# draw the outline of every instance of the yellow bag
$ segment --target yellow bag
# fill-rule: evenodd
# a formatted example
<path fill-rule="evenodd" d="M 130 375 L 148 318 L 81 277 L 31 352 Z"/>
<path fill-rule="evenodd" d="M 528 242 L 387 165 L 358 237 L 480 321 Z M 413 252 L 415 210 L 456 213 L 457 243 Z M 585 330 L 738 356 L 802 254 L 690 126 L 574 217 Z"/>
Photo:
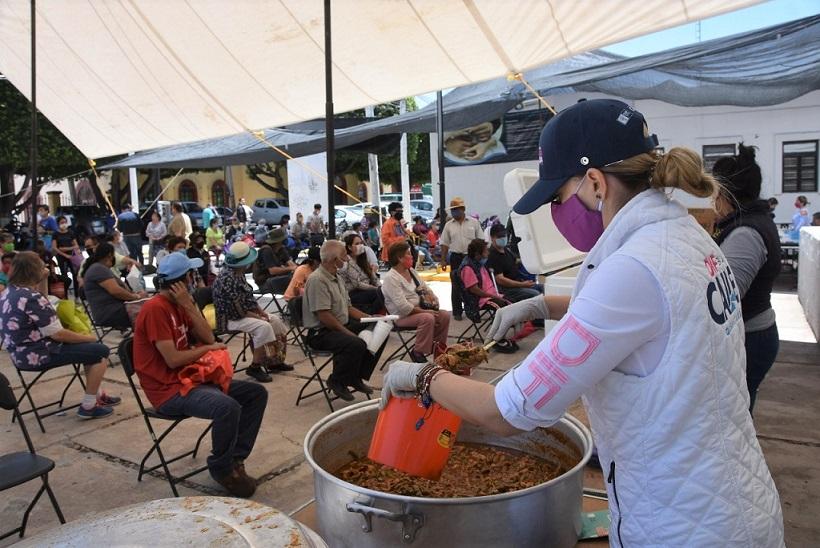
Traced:
<path fill-rule="evenodd" d="M 203 308 L 202 313 L 208 324 L 212 330 L 216 330 L 216 319 L 215 306 L 212 304 L 208 304 Z"/>
<path fill-rule="evenodd" d="M 90 319 L 82 308 L 77 306 L 73 300 L 60 300 L 57 304 L 56 308 L 57 316 L 64 328 L 77 333 L 84 334 L 92 334 L 92 328 Z"/>

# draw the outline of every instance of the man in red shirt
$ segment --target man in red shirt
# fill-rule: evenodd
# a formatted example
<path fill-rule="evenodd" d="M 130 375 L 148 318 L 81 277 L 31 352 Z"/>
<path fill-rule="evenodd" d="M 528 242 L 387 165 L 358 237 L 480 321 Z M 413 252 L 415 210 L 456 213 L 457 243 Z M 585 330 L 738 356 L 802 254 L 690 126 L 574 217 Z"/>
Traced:
<path fill-rule="evenodd" d="M 256 481 L 245 473 L 244 463 L 255 443 L 267 402 L 267 391 L 259 384 L 233 380 L 226 394 L 215 384 L 200 384 L 183 396 L 178 392 L 182 386 L 177 371 L 195 362 L 208 351 L 225 348 L 224 344 L 215 342 L 213 332 L 194 302 L 189 288 L 193 283 L 193 270 L 203 265 L 201 259 L 191 259 L 180 253 L 171 253 L 160 263 L 155 281 L 160 292 L 144 305 L 136 319 L 134 333 L 134 357 L 135 369 L 145 394 L 156 410 L 164 414 L 212 419 L 212 453 L 208 458 L 209 471 L 213 478 L 234 496 L 249 497 L 255 492 Z M 190 333 L 200 345 L 194 347 L 188 337 Z"/>

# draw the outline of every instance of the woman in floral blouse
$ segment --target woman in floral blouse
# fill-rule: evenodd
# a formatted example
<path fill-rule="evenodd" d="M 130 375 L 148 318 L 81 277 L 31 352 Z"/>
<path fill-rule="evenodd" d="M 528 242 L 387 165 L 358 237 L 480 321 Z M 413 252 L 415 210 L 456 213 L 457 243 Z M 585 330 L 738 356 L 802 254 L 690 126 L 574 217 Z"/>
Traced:
<path fill-rule="evenodd" d="M 86 379 L 86 392 L 78 410 L 78 417 L 82 419 L 93 419 L 111 415 L 111 407 L 120 403 L 122 398 L 107 395 L 100 387 L 108 364 L 109 349 L 105 345 L 97 343 L 94 336 L 75 333 L 63 328 L 54 309 L 37 288 L 49 273 L 46 266 L 35 252 L 21 252 L 16 255 L 12 263 L 8 287 L 0 296 L 0 333 L 14 365 L 20 370 L 31 371 L 41 371 L 61 366 L 78 363 L 85 365 Z"/>
<path fill-rule="evenodd" d="M 257 257 L 257 250 L 248 246 L 246 242 L 234 242 L 225 253 L 224 265 L 212 287 L 218 331 L 239 331 L 250 334 L 253 344 L 253 361 L 246 371 L 248 375 L 260 382 L 271 382 L 270 371 L 293 371 L 293 366 L 285 363 L 287 344 L 287 328 L 281 320 L 263 311 L 259 306 L 251 288 L 244 276 Z"/>

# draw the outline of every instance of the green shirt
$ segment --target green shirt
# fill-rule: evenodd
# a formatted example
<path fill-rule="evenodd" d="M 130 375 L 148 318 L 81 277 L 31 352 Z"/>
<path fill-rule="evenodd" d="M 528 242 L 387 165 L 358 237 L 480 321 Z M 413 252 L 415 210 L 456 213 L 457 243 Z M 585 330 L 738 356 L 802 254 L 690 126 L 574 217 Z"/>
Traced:
<path fill-rule="evenodd" d="M 328 309 L 342 325 L 346 325 L 349 320 L 348 311 L 351 303 L 343 282 L 338 276 L 327 271 L 323 266 L 321 266 L 308 277 L 303 298 L 302 307 L 304 328 L 317 328 L 323 325 L 319 320 L 316 312 Z"/>

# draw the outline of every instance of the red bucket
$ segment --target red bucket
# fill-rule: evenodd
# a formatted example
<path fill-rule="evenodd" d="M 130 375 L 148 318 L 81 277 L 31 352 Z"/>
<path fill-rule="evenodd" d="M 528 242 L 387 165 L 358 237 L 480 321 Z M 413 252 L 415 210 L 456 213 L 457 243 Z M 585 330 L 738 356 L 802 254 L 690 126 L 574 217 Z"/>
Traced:
<path fill-rule="evenodd" d="M 429 409 L 419 405 L 417 399 L 392 397 L 386 408 L 379 413 L 368 453 L 369 459 L 412 475 L 434 480 L 439 478 L 448 459 L 462 420 L 456 415 L 434 402 Z"/>

